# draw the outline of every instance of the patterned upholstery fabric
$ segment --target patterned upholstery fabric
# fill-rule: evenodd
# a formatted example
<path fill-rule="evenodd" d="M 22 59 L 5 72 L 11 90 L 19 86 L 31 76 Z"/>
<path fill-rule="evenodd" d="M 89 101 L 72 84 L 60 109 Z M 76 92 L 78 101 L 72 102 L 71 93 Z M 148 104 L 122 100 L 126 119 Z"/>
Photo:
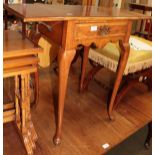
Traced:
<path fill-rule="evenodd" d="M 152 42 L 142 38 L 134 36 L 131 36 L 129 41 L 130 45 L 130 52 L 128 60 L 125 71 L 124 72 L 125 75 L 131 73 L 142 70 L 148 68 L 152 66 Z M 120 48 L 118 43 L 108 43 L 104 48 L 100 49 L 90 49 L 89 54 L 89 58 L 103 66 L 115 72 L 116 72 L 120 55 Z"/>

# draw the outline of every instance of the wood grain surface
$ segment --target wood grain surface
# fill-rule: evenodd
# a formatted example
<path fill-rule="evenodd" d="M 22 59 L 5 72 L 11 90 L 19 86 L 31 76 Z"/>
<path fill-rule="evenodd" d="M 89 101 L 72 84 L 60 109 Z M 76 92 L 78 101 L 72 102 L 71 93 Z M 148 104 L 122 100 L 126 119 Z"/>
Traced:
<path fill-rule="evenodd" d="M 88 92 L 81 94 L 78 93 L 79 80 L 80 70 L 79 71 L 80 65 L 79 60 L 78 63 L 73 65 L 70 72 L 69 79 L 65 110 L 64 109 L 63 140 L 60 146 L 55 146 L 52 141 L 53 136 L 55 133 L 55 123 L 56 119 L 55 115 L 57 111 L 57 101 L 58 85 L 57 87 L 58 77 L 50 70 L 42 70 L 40 74 L 40 98 L 38 106 L 36 110 L 32 111 L 32 119 L 37 132 L 39 137 L 36 150 L 34 151 L 34 155 L 67 155 L 77 155 L 81 154 L 90 155 L 102 154 L 105 153 L 112 148 L 137 131 L 145 125 L 151 120 L 152 95 L 147 89 L 144 85 L 135 86 L 129 94 L 122 100 L 118 109 L 115 113 L 116 121 L 110 121 L 108 117 L 106 107 L 107 97 L 108 91 L 110 87 L 115 75 L 110 72 L 105 72 L 104 68 L 97 76 L 95 80 L 98 80 L 104 84 L 106 89 L 104 89 L 94 81 L 90 83 Z M 4 154 L 7 155 L 26 155 L 24 148 L 12 124 L 4 125 Z M 111 146 L 107 149 L 103 149 L 101 145 L 107 143 Z M 103 77 L 103 73 L 104 74 L 108 75 Z"/>
<path fill-rule="evenodd" d="M 43 51 L 42 50 L 41 48 L 35 48 L 33 43 L 27 39 L 22 40 L 22 35 L 19 33 L 15 31 L 4 31 L 3 40 L 3 56 L 4 60 L 6 58 L 21 57 L 22 56 L 35 55 Z"/>
<path fill-rule="evenodd" d="M 18 17 L 22 19 L 23 19 L 24 22 L 37 21 L 56 21 L 75 20 L 103 20 L 103 18 L 108 20 L 109 19 L 115 19 L 113 18 L 122 19 L 130 19 L 135 20 L 140 19 L 151 18 L 150 16 L 144 15 L 126 10 L 119 9 L 110 7 L 99 7 L 91 6 L 71 5 L 60 5 L 40 4 L 4 4 L 4 8 L 11 13 L 15 14 Z"/>

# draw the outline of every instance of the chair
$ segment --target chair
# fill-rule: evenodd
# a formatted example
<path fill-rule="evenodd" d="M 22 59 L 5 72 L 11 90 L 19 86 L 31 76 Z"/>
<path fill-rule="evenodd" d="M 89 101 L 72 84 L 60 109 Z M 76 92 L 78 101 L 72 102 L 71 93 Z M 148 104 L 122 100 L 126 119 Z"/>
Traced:
<path fill-rule="evenodd" d="M 116 97 L 114 106 L 117 107 L 119 102 L 122 98 L 128 91 L 130 89 L 137 83 L 142 82 L 148 85 L 150 91 L 152 87 L 152 45 L 151 41 L 135 36 L 131 36 L 129 41 L 130 45 L 130 53 L 126 67 L 124 72 L 124 76 L 123 79 L 124 83 L 118 93 Z M 92 67 L 92 68 L 88 73 L 88 75 L 83 85 L 85 90 L 88 86 L 90 82 L 94 77 L 98 71 L 100 71 L 103 67 L 108 69 L 114 72 L 116 72 L 119 64 L 120 50 L 124 50 L 123 44 L 121 42 L 117 43 L 113 43 L 109 42 L 103 49 L 92 49 L 92 47 L 89 51 L 89 57 Z"/>
<path fill-rule="evenodd" d="M 146 39 L 135 36 L 130 36 L 129 42 L 130 44 L 130 53 L 129 55 L 127 64 L 125 69 L 122 81 L 122 83 L 119 87 L 119 90 L 114 100 L 114 104 L 108 106 L 108 112 L 110 119 L 113 119 L 112 113 L 113 109 L 117 108 L 121 99 L 127 94 L 132 87 L 138 83 L 143 83 L 147 85 L 150 91 L 152 90 L 152 42 L 147 40 Z M 114 72 L 117 72 L 117 69 L 119 65 L 120 53 L 121 49 L 123 51 L 125 50 L 123 45 L 121 41 L 120 41 L 116 43 L 109 42 L 109 43 L 105 45 L 103 49 L 91 48 L 89 51 L 89 59 L 92 66 L 92 67 L 83 83 L 83 89 L 87 89 L 90 82 L 94 77 L 103 67 L 108 69 Z M 151 121 L 148 125 L 148 134 L 147 138 L 145 142 L 145 147 L 148 149 L 150 145 L 150 142 L 152 134 L 152 129 L 151 125 L 152 123 Z M 115 86 L 117 85 L 117 81 L 115 79 L 115 85 L 114 83 L 113 91 L 115 91 Z M 113 96 L 110 96 L 110 101 L 112 97 Z"/>

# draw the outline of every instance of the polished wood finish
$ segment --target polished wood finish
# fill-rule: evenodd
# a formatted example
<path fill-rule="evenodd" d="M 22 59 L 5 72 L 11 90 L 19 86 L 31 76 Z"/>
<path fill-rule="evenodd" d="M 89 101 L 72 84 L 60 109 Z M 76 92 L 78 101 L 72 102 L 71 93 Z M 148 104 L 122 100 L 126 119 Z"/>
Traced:
<path fill-rule="evenodd" d="M 98 28 L 98 31 L 90 31 L 90 28 L 95 25 L 94 24 L 92 21 L 92 23 L 88 23 L 84 24 L 83 23 L 79 24 L 76 24 L 75 31 L 76 32 L 75 35 L 75 39 L 77 40 L 86 39 L 84 38 L 90 39 L 95 38 L 93 37 L 98 38 L 102 38 L 103 36 L 107 38 L 111 37 L 112 38 L 118 36 L 124 36 L 126 32 L 127 22 L 126 20 L 122 21 L 121 19 L 120 22 L 112 20 L 108 21 L 95 23 L 95 24 Z"/>
<path fill-rule="evenodd" d="M 26 65 L 30 65 L 34 63 L 35 64 L 37 64 L 39 60 L 37 60 L 39 59 L 33 56 L 28 56 L 23 58 L 18 58 L 12 59 L 8 61 L 7 59 L 3 61 L 3 65 L 4 67 L 2 68 L 6 69 L 10 68 L 21 67 Z"/>
<path fill-rule="evenodd" d="M 41 21 L 54 23 L 52 21 L 61 21 L 63 24 L 62 29 L 61 26 L 59 28 L 62 33 L 62 41 L 60 42 L 59 59 L 58 64 L 59 62 L 59 86 L 58 109 L 58 120 L 56 129 L 56 133 L 54 139 L 55 144 L 60 143 L 61 135 L 62 122 L 64 106 L 68 74 L 70 65 L 75 54 L 75 50 L 78 45 L 81 44 L 88 47 L 94 42 L 98 48 L 103 47 L 107 42 L 111 41 L 115 41 L 122 40 L 125 50 L 121 54 L 120 64 L 118 68 L 118 73 L 115 84 L 114 90 L 112 94 L 112 99 L 110 102 L 109 114 L 111 117 L 113 106 L 114 100 L 117 93 L 118 87 L 122 78 L 122 76 L 127 60 L 129 52 L 129 46 L 128 42 L 131 30 L 132 20 L 136 20 L 140 19 L 151 18 L 151 17 L 144 15 L 127 11 L 128 10 L 120 10 L 116 8 L 109 8 L 90 6 L 76 6 L 66 5 L 62 6 L 37 4 L 31 5 L 32 4 L 10 5 L 4 4 L 4 7 L 7 11 L 12 13 L 25 22 L 37 22 Z M 115 34 L 113 30 L 118 30 L 117 25 L 118 27 L 119 23 L 123 23 L 127 26 L 122 29 L 123 33 L 126 30 L 126 33 L 124 33 Z M 82 34 L 79 34 L 79 26 L 87 32 L 82 31 Z M 85 55 L 85 60 L 82 62 L 87 62 L 87 58 Z M 90 38 L 89 34 L 92 34 L 93 38 Z M 82 73 L 82 77 L 84 77 L 84 73 Z M 95 25 L 95 31 L 94 27 L 90 27 Z M 91 32 L 94 30 L 94 34 Z M 109 29 L 107 33 L 107 28 Z M 112 25 L 113 22 L 114 28 Z M 110 30 L 111 27 L 112 33 Z"/>
<path fill-rule="evenodd" d="M 10 122 L 15 120 L 15 114 L 14 103 L 6 103 L 3 107 L 3 123 L 5 123 Z"/>
<path fill-rule="evenodd" d="M 10 109 L 14 108 L 14 103 L 7 103 L 3 105 L 3 110 Z"/>
<path fill-rule="evenodd" d="M 99 3 L 100 6 L 111 7 L 113 6 L 113 1 L 115 0 L 105 0 L 107 1 L 103 0 L 100 0 Z"/>
<path fill-rule="evenodd" d="M 35 73 L 37 70 L 37 66 L 39 59 L 37 58 L 37 54 L 43 51 L 40 47 L 35 49 L 33 43 L 32 43 L 27 39 L 22 40 L 22 35 L 19 33 L 15 31 L 4 31 L 3 38 L 3 45 L 4 49 L 3 54 L 3 78 L 5 78 L 14 77 L 15 89 L 15 103 L 13 103 L 5 104 L 4 108 L 3 117 L 3 123 L 6 123 L 11 121 L 15 121 L 17 128 L 22 139 L 28 155 L 32 155 L 33 154 L 33 150 L 35 147 L 35 143 L 37 139 L 37 135 L 34 128 L 31 118 L 30 107 L 30 94 L 31 96 L 30 87 L 30 75 L 31 73 Z"/>
<path fill-rule="evenodd" d="M 140 85 L 136 86 L 120 101 L 120 105 L 117 111 L 115 111 L 115 115 L 116 119 L 113 121 L 109 121 L 107 114 L 106 107 L 108 90 L 101 87 L 96 81 L 92 81 L 88 89 L 90 90 L 86 93 L 80 94 L 78 93 L 79 81 L 80 70 L 79 69 L 81 65 L 79 59 L 76 64 L 72 65 L 70 70 L 65 106 L 64 110 L 63 127 L 63 140 L 61 144 L 57 148 L 52 142 L 52 138 L 55 133 L 57 114 L 57 102 L 58 86 L 57 84 L 58 80 L 58 76 L 53 72 L 51 72 L 51 68 L 41 70 L 39 78 L 40 78 L 40 96 L 39 103 L 36 110 L 32 111 L 32 119 L 36 130 L 38 134 L 38 140 L 36 144 L 36 150 L 34 151 L 34 155 L 50 155 L 71 154 L 76 155 L 80 154 L 89 155 L 97 155 L 106 154 L 107 151 L 112 150 L 115 146 L 119 145 L 123 151 L 125 147 L 121 147 L 121 142 L 127 138 L 134 133 L 138 131 L 150 122 L 152 118 L 152 94 L 147 89 L 146 85 Z M 7 155 L 26 155 L 24 148 L 12 124 L 4 124 L 4 154 Z M 113 85 L 109 83 L 114 77 L 115 75 L 108 71 L 103 69 L 98 74 L 96 77 L 96 80 L 100 80 L 101 83 L 106 85 L 111 88 Z M 129 146 L 127 150 L 130 149 L 136 154 L 132 149 L 136 150 L 137 144 L 140 149 L 144 150 L 143 147 L 144 140 L 147 135 L 147 130 L 144 129 L 143 136 L 142 140 L 138 140 L 137 136 L 133 134 L 133 138 L 135 142 L 135 149 Z M 102 145 L 106 143 L 110 144 L 110 148 L 104 149 L 103 150 Z M 90 69 L 90 65 L 88 64 L 88 69 Z M 15 143 L 16 145 L 12 147 Z"/>
<path fill-rule="evenodd" d="M 18 69 L 11 68 L 3 71 L 3 77 L 5 78 L 10 77 L 14 77 L 15 75 L 19 75 L 20 73 L 24 74 L 25 73 L 31 73 L 36 72 L 36 67 L 29 66 L 27 67 L 18 67 Z"/>
<path fill-rule="evenodd" d="M 82 5 L 95 5 L 96 4 L 96 0 L 83 0 L 82 3 Z"/>
<path fill-rule="evenodd" d="M 91 6 L 69 5 L 65 5 L 63 6 L 59 5 L 39 4 L 11 4 L 13 5 L 4 4 L 4 9 L 5 9 L 13 14 L 17 17 L 21 19 L 25 22 L 47 21 L 68 21 L 72 20 L 81 21 L 89 20 L 91 21 L 95 20 L 102 21 L 104 16 L 104 20 L 121 19 L 128 19 L 132 20 L 145 19 L 151 18 L 150 16 L 128 11 L 126 10 L 120 10 L 116 8 L 112 8 Z"/>
<path fill-rule="evenodd" d="M 64 51 L 63 49 L 60 49 L 58 58 L 59 60 L 58 59 L 59 67 L 59 95 L 60 93 L 58 100 L 58 114 L 59 112 L 58 117 L 58 122 L 55 136 L 54 137 L 54 143 L 56 144 L 60 144 L 61 140 L 61 130 L 62 122 L 64 107 L 64 103 L 66 92 L 68 76 L 70 66 L 71 62 L 73 59 L 75 55 L 76 50 L 68 50 Z"/>
<path fill-rule="evenodd" d="M 45 37 L 52 45 L 52 42 L 53 40 L 56 45 L 60 45 L 62 41 L 63 29 L 63 22 L 50 22 L 52 23 L 48 22 L 43 23 L 45 24 L 40 23 L 39 25 L 38 23 L 38 30 L 41 35 L 40 34 L 40 38 L 41 36 Z"/>
<path fill-rule="evenodd" d="M 116 96 L 123 77 L 124 72 L 128 59 L 130 49 L 130 45 L 128 43 L 123 45 L 123 44 L 124 43 L 120 42 L 121 51 L 120 58 L 118 65 L 117 71 L 116 73 L 116 77 L 113 90 L 112 93 L 109 103 L 109 104 L 108 112 L 110 119 L 113 119 L 112 113 L 115 101 Z M 131 31 L 131 23 L 127 26 L 129 27 L 129 31 L 127 33 L 127 37 L 129 40 L 129 36 Z"/>
<path fill-rule="evenodd" d="M 15 31 L 4 31 L 3 46 L 3 58 L 6 59 L 16 57 L 27 56 L 36 55 L 39 53 L 37 52 L 42 52 L 42 50 L 41 49 L 36 47 L 37 48 L 34 48 L 34 44 L 30 41 L 28 39 L 22 40 L 22 36 L 19 32 L 19 34 Z M 22 48 L 22 53 L 21 51 Z"/>
<path fill-rule="evenodd" d="M 6 45 L 5 43 L 3 49 L 4 53 L 3 56 L 4 60 L 3 63 L 5 68 L 13 66 L 19 66 L 19 65 L 23 66 L 29 63 L 30 64 L 34 63 L 37 64 L 38 64 L 38 58 L 35 56 L 39 53 L 37 52 L 42 52 L 42 50 L 36 46 L 34 49 L 35 43 L 34 44 L 28 39 L 23 39 L 22 35 L 16 35 L 16 32 L 12 31 L 11 30 L 7 36 L 6 34 L 6 30 L 5 33 L 3 41 L 8 43 Z M 38 73 L 33 73 L 35 74 L 34 77 L 35 77 L 34 84 L 35 85 L 34 89 L 35 93 L 35 97 L 34 102 L 30 105 L 37 105 L 39 96 L 38 95 L 39 88 L 38 87 L 38 76 L 37 78 Z M 13 58 L 15 57 L 17 58 L 8 61 L 7 59 Z M 22 49 L 22 52 L 19 50 Z M 22 56 L 23 58 L 20 57 Z"/>
<path fill-rule="evenodd" d="M 121 82 L 126 65 L 128 59 L 130 48 L 129 44 L 128 42 L 131 30 L 132 23 L 130 22 L 126 22 L 127 26 L 126 27 L 126 32 L 128 32 L 123 35 L 122 34 L 120 35 L 119 33 L 111 38 L 111 34 L 107 34 L 106 36 L 107 36 L 106 40 L 104 37 L 104 43 L 103 41 L 102 45 L 105 45 L 107 42 L 112 41 L 112 42 L 120 40 L 121 54 L 117 70 L 117 71 L 116 75 L 117 74 L 112 93 L 109 103 L 108 113 L 111 120 L 112 119 L 113 119 L 112 113 L 115 99 L 117 92 L 119 88 L 119 86 Z M 83 89 L 83 81 L 84 83 L 83 77 L 85 77 L 85 73 L 86 63 L 83 63 L 86 61 L 87 63 L 88 57 L 88 53 L 86 56 L 84 55 L 83 61 L 82 76 L 81 81 L 80 88 Z M 101 47 L 100 45 L 99 48 Z"/>

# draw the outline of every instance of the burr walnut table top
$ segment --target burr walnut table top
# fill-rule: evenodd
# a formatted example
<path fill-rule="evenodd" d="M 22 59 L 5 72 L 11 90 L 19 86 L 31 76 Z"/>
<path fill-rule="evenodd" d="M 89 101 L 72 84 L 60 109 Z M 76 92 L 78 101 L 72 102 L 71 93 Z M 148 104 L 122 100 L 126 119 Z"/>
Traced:
<path fill-rule="evenodd" d="M 139 19 L 150 18 L 150 17 L 138 13 L 132 12 L 125 10 L 114 8 L 97 7 L 93 6 L 87 6 L 75 5 L 77 6 L 71 5 L 59 5 L 39 4 L 4 4 L 4 8 L 15 15 L 20 18 L 25 22 L 36 21 L 56 21 L 75 20 L 106 20 L 110 19 L 110 20 L 115 18 L 122 19 L 130 19 L 135 20 Z"/>

